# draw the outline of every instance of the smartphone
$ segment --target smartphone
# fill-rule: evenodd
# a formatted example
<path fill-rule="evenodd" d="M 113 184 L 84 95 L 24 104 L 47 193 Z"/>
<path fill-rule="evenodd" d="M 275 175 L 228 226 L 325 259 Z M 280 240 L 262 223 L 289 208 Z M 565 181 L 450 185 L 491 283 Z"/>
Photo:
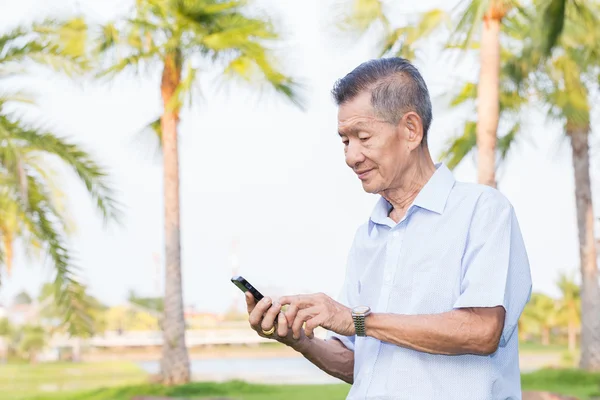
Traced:
<path fill-rule="evenodd" d="M 256 302 L 260 301 L 264 296 L 256 289 L 244 278 L 241 276 L 238 276 L 231 278 L 231 280 L 241 291 L 245 293 L 245 292 L 250 291 L 252 294 Z"/>

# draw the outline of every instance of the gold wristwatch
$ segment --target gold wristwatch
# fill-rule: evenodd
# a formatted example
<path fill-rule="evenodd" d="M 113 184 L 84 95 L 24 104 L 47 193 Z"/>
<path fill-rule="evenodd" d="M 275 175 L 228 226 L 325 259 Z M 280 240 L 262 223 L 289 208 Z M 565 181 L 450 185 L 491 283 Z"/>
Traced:
<path fill-rule="evenodd" d="M 354 322 L 356 335 L 362 337 L 366 336 L 365 331 L 365 319 L 371 312 L 370 307 L 366 306 L 357 306 L 352 309 L 352 317 Z"/>

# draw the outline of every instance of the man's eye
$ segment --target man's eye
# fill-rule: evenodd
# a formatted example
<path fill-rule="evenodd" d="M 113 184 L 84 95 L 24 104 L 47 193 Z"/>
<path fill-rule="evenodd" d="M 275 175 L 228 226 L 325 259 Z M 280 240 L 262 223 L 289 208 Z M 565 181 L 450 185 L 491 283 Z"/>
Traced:
<path fill-rule="evenodd" d="M 344 140 L 342 141 L 344 145 L 344 146 L 348 146 L 349 142 L 348 140 Z"/>
<path fill-rule="evenodd" d="M 361 142 L 364 142 L 368 140 L 370 138 L 368 137 L 362 137 L 364 138 L 359 138 Z"/>

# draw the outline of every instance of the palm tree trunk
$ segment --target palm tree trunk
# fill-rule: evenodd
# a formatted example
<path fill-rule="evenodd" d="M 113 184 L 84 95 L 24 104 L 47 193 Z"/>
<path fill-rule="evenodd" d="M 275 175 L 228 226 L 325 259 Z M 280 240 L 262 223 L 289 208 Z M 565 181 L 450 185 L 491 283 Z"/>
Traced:
<path fill-rule="evenodd" d="M 594 220 L 589 169 L 589 146 L 588 142 L 589 126 L 583 127 L 567 122 L 567 134 L 571 141 L 572 153 L 575 181 L 575 191 L 579 241 L 582 281 L 581 298 L 582 304 L 581 308 L 582 318 L 580 367 L 589 370 L 600 370 L 600 317 L 600 288 L 598 284 L 598 276 L 597 259 L 594 234 Z"/>
<path fill-rule="evenodd" d="M 567 327 L 568 331 L 568 348 L 569 352 L 574 352 L 576 348 L 576 327 L 575 323 L 571 320 L 570 320 Z"/>
<path fill-rule="evenodd" d="M 480 52 L 480 72 L 477 93 L 477 137 L 478 159 L 478 183 L 496 187 L 495 171 L 496 167 L 495 159 L 496 155 L 497 132 L 499 117 L 499 85 L 500 63 L 500 20 L 490 14 L 484 18 Z"/>
<path fill-rule="evenodd" d="M 163 347 L 161 365 L 162 382 L 169 385 L 190 382 L 190 372 L 189 359 L 185 342 L 185 325 L 183 303 L 180 248 L 180 212 L 179 189 L 179 165 L 178 156 L 177 133 L 179 118 L 178 109 L 173 107 L 172 100 L 181 79 L 181 54 L 178 50 L 168 54 L 165 58 L 161 86 L 161 91 L 164 108 L 161 120 L 164 178 L 165 234 L 166 256 L 165 281 L 164 315 L 162 327 L 163 331 Z"/>
<path fill-rule="evenodd" d="M 7 275 L 10 276 L 11 274 L 13 258 L 13 238 L 12 231 L 4 228 L 0 228 L 2 235 L 2 239 L 4 246 L 4 263 L 6 267 Z"/>
<path fill-rule="evenodd" d="M 77 363 L 81 362 L 81 338 L 75 336 L 74 340 L 74 344 L 72 350 L 72 362 Z"/>
<path fill-rule="evenodd" d="M 542 345 L 547 346 L 550 344 L 550 328 L 545 326 L 542 329 L 542 335 L 541 339 Z"/>

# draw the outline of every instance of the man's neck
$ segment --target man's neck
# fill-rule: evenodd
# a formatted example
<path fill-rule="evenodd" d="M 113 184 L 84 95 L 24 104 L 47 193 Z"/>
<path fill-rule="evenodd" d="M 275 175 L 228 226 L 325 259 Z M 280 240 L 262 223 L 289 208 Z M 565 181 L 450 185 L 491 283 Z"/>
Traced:
<path fill-rule="evenodd" d="M 418 154 L 415 154 L 416 159 L 414 161 L 411 168 L 404 173 L 403 180 L 396 188 L 385 190 L 382 195 L 393 207 L 389 215 L 397 224 L 405 214 L 408 208 L 413 202 L 421 190 L 429 180 L 436 170 L 435 166 L 426 148 L 418 149 Z"/>

